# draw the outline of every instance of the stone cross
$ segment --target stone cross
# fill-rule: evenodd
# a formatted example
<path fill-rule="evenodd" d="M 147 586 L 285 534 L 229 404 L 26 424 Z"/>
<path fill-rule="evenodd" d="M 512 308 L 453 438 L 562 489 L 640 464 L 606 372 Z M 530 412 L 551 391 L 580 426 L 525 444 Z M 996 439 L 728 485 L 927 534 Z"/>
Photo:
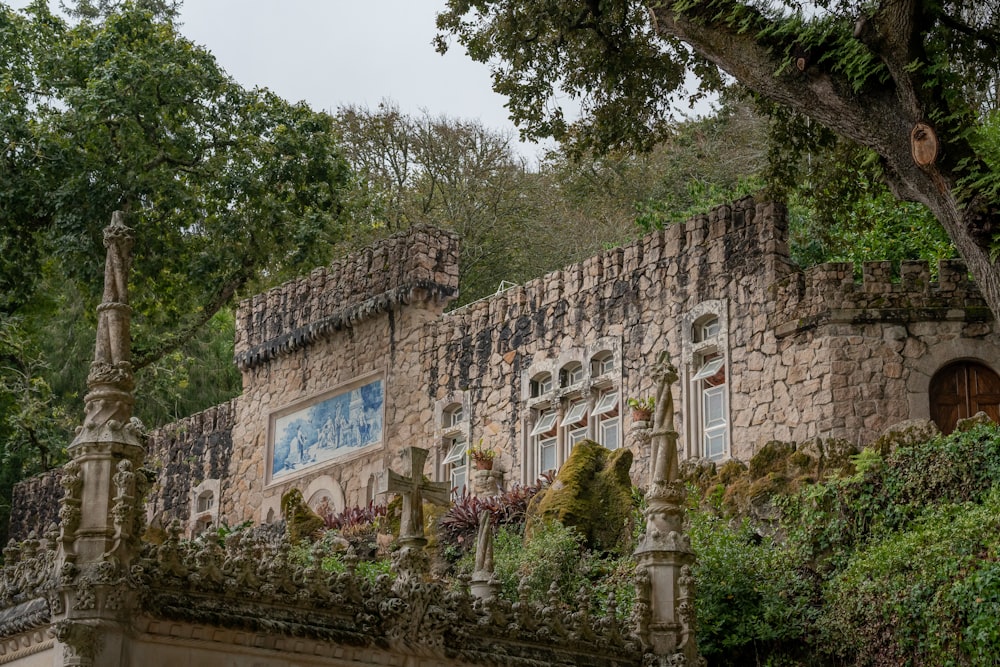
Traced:
<path fill-rule="evenodd" d="M 426 543 L 423 530 L 423 499 L 438 505 L 447 505 L 450 501 L 450 485 L 445 482 L 432 482 L 423 480 L 423 469 L 429 450 L 411 446 L 403 449 L 401 457 L 408 470 L 409 476 L 399 474 L 389 469 L 379 476 L 378 494 L 397 493 L 403 497 L 402 513 L 400 527 L 400 543 L 404 546 L 422 546 Z"/>

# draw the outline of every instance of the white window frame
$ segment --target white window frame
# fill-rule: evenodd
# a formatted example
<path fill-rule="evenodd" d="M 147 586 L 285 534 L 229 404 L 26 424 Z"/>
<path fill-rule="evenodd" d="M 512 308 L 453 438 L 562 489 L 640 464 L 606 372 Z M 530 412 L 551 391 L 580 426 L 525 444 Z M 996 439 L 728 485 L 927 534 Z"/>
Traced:
<path fill-rule="evenodd" d="M 715 461 L 725 460 L 732 455 L 732 419 L 730 398 L 731 378 L 729 363 L 728 334 L 729 329 L 727 301 L 722 299 L 697 303 L 682 319 L 682 362 L 684 382 L 683 411 L 684 453 L 686 457 L 700 457 Z M 709 421 L 709 407 L 721 409 L 721 414 Z M 710 385 L 711 378 L 721 373 L 724 380 L 714 386 Z"/>
<path fill-rule="evenodd" d="M 591 362 L 593 376 L 598 377 L 602 377 L 609 374 L 615 370 L 615 358 L 613 353 L 609 352 L 604 352 L 594 357 Z"/>
<path fill-rule="evenodd" d="M 581 362 L 572 362 L 564 366 L 560 371 L 560 379 L 564 380 L 563 387 L 573 387 L 583 382 L 586 377 L 586 369 Z"/>
<path fill-rule="evenodd" d="M 448 480 L 454 497 L 460 498 L 464 491 L 471 490 L 469 475 L 469 464 L 467 452 L 469 446 L 468 441 L 464 435 L 459 434 L 451 437 L 447 453 L 441 462 L 444 477 Z M 456 482 L 456 477 L 460 477 L 465 481 L 461 484 Z"/>
<path fill-rule="evenodd" d="M 583 398 L 578 398 L 571 403 L 560 424 L 561 427 L 567 427 L 582 421 L 586 419 L 587 411 L 587 401 Z"/>
<path fill-rule="evenodd" d="M 619 391 L 610 391 L 601 394 L 594 409 L 591 413 L 591 416 L 598 417 L 613 411 L 618 408 Z"/>
<path fill-rule="evenodd" d="M 703 450 L 705 458 L 712 461 L 722 460 L 725 456 L 728 446 L 728 416 L 726 406 L 726 383 L 713 386 L 703 387 L 701 391 L 702 399 L 702 418 Z M 718 408 L 721 415 L 716 419 L 711 418 L 709 402 L 717 399 L 719 403 Z M 717 450 L 713 446 L 713 442 L 721 443 Z"/>
<path fill-rule="evenodd" d="M 530 434 L 533 437 L 541 435 L 550 431 L 555 428 L 558 416 L 555 409 L 550 408 L 539 413 L 536 423 Z"/>
<path fill-rule="evenodd" d="M 615 450 L 622 446 L 621 421 L 621 416 L 614 416 L 600 421 L 598 425 L 598 443 L 610 450 Z M 610 446 L 607 434 L 609 431 L 614 433 L 614 446 Z"/>
<path fill-rule="evenodd" d="M 607 336 L 582 349 L 565 350 L 554 358 L 541 359 L 522 376 L 521 390 L 526 409 L 522 433 L 522 480 L 529 485 L 548 469 L 558 470 L 570 455 L 575 445 L 585 439 L 608 443 L 615 447 L 624 446 L 621 411 L 622 398 L 621 355 L 621 339 Z"/>
<path fill-rule="evenodd" d="M 551 436 L 537 438 L 536 443 L 537 469 L 539 475 L 551 471 L 555 471 L 559 469 L 558 452 L 558 439 L 556 435 L 549 435 Z M 546 467 L 544 461 L 546 451 L 551 451 L 551 455 L 553 464 L 551 467 Z"/>

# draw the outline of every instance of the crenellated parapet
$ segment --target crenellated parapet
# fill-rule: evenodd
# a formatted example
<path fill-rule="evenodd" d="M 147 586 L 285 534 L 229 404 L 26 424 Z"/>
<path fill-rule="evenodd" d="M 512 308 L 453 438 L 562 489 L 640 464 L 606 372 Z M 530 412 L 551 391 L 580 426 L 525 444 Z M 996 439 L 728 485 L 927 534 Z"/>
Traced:
<path fill-rule="evenodd" d="M 441 309 L 458 295 L 459 241 L 454 233 L 425 226 L 416 226 L 372 245 L 328 266 L 316 269 L 307 276 L 289 282 L 242 302 L 238 308 L 235 356 L 237 364 L 243 371 L 264 363 L 278 355 L 294 351 L 333 331 L 349 327 L 364 319 L 411 304 Z"/>
<path fill-rule="evenodd" d="M 991 316 L 980 292 L 970 278 L 964 263 L 959 260 L 941 260 L 938 266 L 937 279 L 933 281 L 929 265 L 926 261 L 905 261 L 901 263 L 898 278 L 893 275 L 894 263 L 886 261 L 866 262 L 862 265 L 862 280 L 855 281 L 855 265 L 851 263 L 826 263 L 790 275 L 772 286 L 770 296 L 775 306 L 769 322 L 779 337 L 829 322 L 900 322 L 956 320 L 988 320 Z"/>
<path fill-rule="evenodd" d="M 448 313 L 441 321 L 430 326 L 424 339 L 424 354 L 438 358 L 439 374 L 454 379 L 477 373 L 468 367 L 478 365 L 483 373 L 491 363 L 489 355 L 523 349 L 524 344 L 551 338 L 553 346 L 558 346 L 557 338 L 585 327 L 600 328 L 609 323 L 640 322 L 644 313 L 659 313 L 668 317 L 680 312 L 686 305 L 712 299 L 750 281 L 762 290 L 792 271 L 787 248 L 787 214 L 783 204 L 770 202 L 758 203 L 750 196 L 715 208 L 708 213 L 648 234 L 622 246 L 603 250 L 589 258 Z M 456 364 L 466 367 L 457 372 L 447 367 Z"/>

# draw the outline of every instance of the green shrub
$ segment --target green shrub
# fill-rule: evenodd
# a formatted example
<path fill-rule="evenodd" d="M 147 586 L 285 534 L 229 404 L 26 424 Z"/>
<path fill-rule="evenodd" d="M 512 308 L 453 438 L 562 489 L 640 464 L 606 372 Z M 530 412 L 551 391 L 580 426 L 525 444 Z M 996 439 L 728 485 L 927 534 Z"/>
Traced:
<path fill-rule="evenodd" d="M 558 600 L 567 607 L 575 607 L 580 589 L 585 589 L 594 607 L 601 613 L 607 610 L 608 602 L 613 592 L 618 620 L 624 623 L 631 613 L 635 599 L 634 578 L 635 562 L 632 556 L 614 557 L 593 552 L 582 548 L 580 535 L 573 529 L 567 528 L 556 522 L 547 522 L 538 526 L 530 538 L 525 538 L 516 527 L 501 526 L 497 531 L 494 550 L 495 573 L 501 587 L 500 596 L 512 601 L 518 600 L 520 581 L 524 578 L 529 600 L 547 604 L 550 600 L 550 588 L 555 582 Z M 469 552 L 457 563 L 455 570 L 471 574 L 475 554 Z"/>
<path fill-rule="evenodd" d="M 698 643 L 702 653 L 712 665 L 780 664 L 791 665 L 798 664 L 796 656 L 801 652 L 818 611 L 813 603 L 818 591 L 818 579 L 808 571 L 797 568 L 785 547 L 771 538 L 758 535 L 746 520 L 733 526 L 712 511 L 696 511 L 690 514 L 690 538 L 698 560 L 694 569 L 697 585 Z"/>
<path fill-rule="evenodd" d="M 997 561 L 1000 556 L 1000 487 L 995 487 L 982 505 L 972 502 L 931 506 L 905 530 L 892 533 L 856 552 L 842 572 L 831 578 L 826 588 L 826 605 L 820 624 L 824 649 L 839 659 L 855 665 L 993 665 L 1000 654 L 1000 566 Z"/>

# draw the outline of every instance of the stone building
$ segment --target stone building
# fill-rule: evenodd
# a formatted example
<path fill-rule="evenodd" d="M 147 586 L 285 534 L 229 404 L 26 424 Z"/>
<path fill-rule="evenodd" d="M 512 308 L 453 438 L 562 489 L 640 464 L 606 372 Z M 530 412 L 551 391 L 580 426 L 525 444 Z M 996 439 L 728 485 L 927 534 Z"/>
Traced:
<path fill-rule="evenodd" d="M 636 601 L 627 619 L 620 614 L 613 594 L 597 605 L 583 588 L 570 605 L 553 596 L 544 601 L 530 598 L 528 579 L 522 579 L 516 602 L 499 597 L 495 577 L 490 514 L 481 515 L 476 543 L 476 566 L 469 586 L 432 576 L 425 547 L 423 500 L 447 504 L 450 486 L 424 479 L 425 448 L 403 447 L 404 472 L 386 471 L 384 490 L 400 496 L 403 510 L 390 572 L 371 576 L 357 571 L 358 557 L 351 549 L 343 553 L 341 573 L 324 568 L 322 545 L 314 544 L 307 559 L 284 526 L 260 526 L 180 540 L 181 526 L 175 521 L 160 541 L 145 539 L 146 496 L 154 475 L 146 468 L 147 436 L 132 415 L 134 403 L 128 289 L 133 234 L 117 211 L 103 235 L 107 251 L 104 297 L 99 307 L 95 352 L 88 376 L 84 419 L 68 449 L 70 458 L 57 480 L 63 492 L 57 504 L 59 521 L 4 547 L 0 578 L 0 664 L 22 667 L 210 667 L 348 667 L 396 665 L 400 667 L 530 667 L 545 665 L 596 667 L 703 666 L 694 638 L 692 553 L 681 524 L 684 487 L 677 479 L 675 448 L 664 446 L 673 433 L 669 411 L 658 411 L 650 439 L 660 452 L 646 514 L 647 538 L 637 552 Z M 322 434 L 339 447 L 370 448 L 382 434 L 380 417 L 370 413 L 384 405 L 386 375 L 329 395 L 320 402 L 331 407 L 342 432 Z M 307 419 L 282 427 L 295 433 L 271 474 L 296 466 L 317 455 Z M 191 490 L 195 527 L 223 487 L 222 480 L 202 480 Z M 676 376 L 668 364 L 657 365 L 657 390 L 666 397 Z M 217 410 L 213 424 L 200 423 L 217 434 L 227 427 Z"/>
<path fill-rule="evenodd" d="M 789 261 L 785 207 L 746 198 L 467 306 L 445 312 L 458 293 L 458 239 L 446 231 L 418 227 L 241 303 L 237 316 L 236 361 L 244 377 L 241 397 L 152 433 L 147 463 L 160 472 L 147 509 L 162 524 L 179 517 L 192 532 L 216 522 L 271 521 L 279 516 L 279 497 L 294 486 L 313 507 L 324 500 L 337 509 L 374 500 L 375 475 L 395 464 L 403 447 L 414 445 L 431 450 L 431 477 L 484 493 L 500 484 L 526 483 L 563 462 L 577 441 L 588 437 L 610 448 L 629 447 L 635 455 L 634 480 L 645 483 L 649 455 L 627 401 L 653 394 L 641 367 L 664 350 L 679 368 L 679 452 L 681 459 L 747 460 L 768 441 L 840 440 L 863 445 L 897 422 L 932 418 L 946 431 L 960 418 L 982 410 L 998 418 L 1000 341 L 994 321 L 960 261 L 941 262 L 934 277 L 924 262 L 866 263 L 858 280 L 851 264 L 826 264 L 801 272 Z M 474 444 L 498 452 L 493 471 L 473 471 L 467 451 Z M 24 514 L 13 535 L 44 525 L 43 517 Z M 21 494 L 36 494 L 55 485 L 43 478 L 24 484 Z"/>

